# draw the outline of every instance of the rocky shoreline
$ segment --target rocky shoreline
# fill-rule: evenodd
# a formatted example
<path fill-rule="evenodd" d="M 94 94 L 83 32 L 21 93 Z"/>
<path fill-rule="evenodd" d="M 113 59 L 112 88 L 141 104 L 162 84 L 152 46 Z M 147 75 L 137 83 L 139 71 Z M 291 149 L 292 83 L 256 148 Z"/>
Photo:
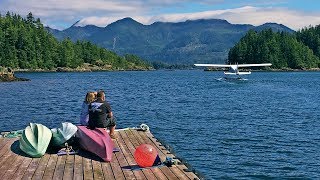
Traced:
<path fill-rule="evenodd" d="M 29 81 L 29 79 L 24 78 L 16 77 L 13 70 L 10 68 L 1 68 L 0 75 L 0 82 L 5 82 L 20 81 Z"/>
<path fill-rule="evenodd" d="M 80 67 L 74 68 L 58 67 L 54 69 L 17 69 L 5 68 L 0 66 L 1 70 L 0 71 L 0 82 L 4 82 L 21 81 L 29 81 L 29 79 L 16 77 L 14 73 L 15 72 L 24 72 L 22 73 L 29 72 L 78 72 L 89 72 L 108 71 L 146 71 L 155 70 L 154 68 L 150 67 L 147 68 L 143 67 L 136 66 L 131 68 L 123 69 L 125 68 L 113 68 L 110 66 L 103 66 L 101 67 L 93 65 L 87 64 L 85 65 Z"/>

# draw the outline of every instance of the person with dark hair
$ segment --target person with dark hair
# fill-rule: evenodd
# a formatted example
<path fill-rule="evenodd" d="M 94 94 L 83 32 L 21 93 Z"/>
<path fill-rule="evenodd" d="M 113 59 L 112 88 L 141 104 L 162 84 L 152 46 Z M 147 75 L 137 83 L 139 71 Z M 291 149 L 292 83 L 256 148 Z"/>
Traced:
<path fill-rule="evenodd" d="M 110 137 L 115 140 L 115 135 L 114 133 L 116 125 L 116 121 L 113 115 L 112 110 L 110 105 L 106 100 L 105 96 L 105 92 L 103 90 L 99 90 L 97 94 L 97 99 L 89 105 L 89 121 L 88 125 L 90 129 L 99 128 L 108 128 L 110 131 Z"/>

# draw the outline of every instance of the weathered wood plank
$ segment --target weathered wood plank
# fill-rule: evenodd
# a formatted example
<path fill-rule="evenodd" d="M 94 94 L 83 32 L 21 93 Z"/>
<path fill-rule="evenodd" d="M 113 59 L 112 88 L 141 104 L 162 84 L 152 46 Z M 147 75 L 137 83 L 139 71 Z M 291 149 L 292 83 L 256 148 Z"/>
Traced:
<path fill-rule="evenodd" d="M 18 157 L 14 159 L 16 160 L 12 162 L 14 163 L 10 166 L 10 167 L 5 173 L 2 177 L 2 179 L 13 179 L 13 176 L 15 176 L 18 169 L 21 165 L 23 163 L 24 157 L 20 155 L 15 155 Z"/>
<path fill-rule="evenodd" d="M 121 135 L 127 139 L 125 142 L 129 149 L 132 155 L 133 162 L 134 161 L 135 161 L 133 156 L 136 148 L 140 145 L 141 145 L 133 136 L 129 136 L 128 133 L 131 130 L 128 130 L 121 132 Z M 155 171 L 152 169 L 158 169 L 156 168 L 145 169 L 139 170 L 142 171 L 144 175 L 148 178 L 154 179 L 154 177 L 161 179 L 167 179 L 165 175 L 160 171 Z M 135 164 L 137 167 L 136 161 Z M 137 171 L 136 169 L 135 171 Z"/>
<path fill-rule="evenodd" d="M 103 162 L 101 163 L 103 174 L 104 174 L 104 178 L 107 180 L 115 180 L 115 176 L 112 170 L 111 165 L 109 162 Z"/>
<path fill-rule="evenodd" d="M 58 180 L 59 178 L 59 180 L 63 179 L 64 170 L 66 158 L 66 156 L 58 156 L 57 161 L 54 172 L 53 177 L 53 179 Z"/>
<path fill-rule="evenodd" d="M 113 154 L 114 156 L 111 162 L 102 162 L 102 160 L 90 153 L 85 151 L 76 155 L 71 155 L 59 156 L 55 154 L 46 154 L 40 158 L 30 158 L 20 150 L 19 145 L 18 138 L 8 139 L 10 138 L 0 138 L 0 179 L 75 179 L 79 180 L 88 179 L 106 179 L 110 180 L 127 179 L 171 179 L 199 179 L 194 173 L 183 171 L 188 168 L 184 165 L 174 165 L 171 167 L 164 166 L 140 169 L 131 169 L 137 167 L 133 155 L 137 146 L 146 143 L 150 144 L 156 147 L 162 162 L 166 156 L 175 157 L 157 141 L 150 132 L 143 132 L 130 129 L 131 130 L 122 130 L 116 132 L 117 138 L 114 142 L 116 147 L 119 147 L 120 151 Z"/>
<path fill-rule="evenodd" d="M 157 142 L 156 143 L 150 140 L 148 136 L 147 137 L 146 132 L 138 131 L 135 132 L 137 133 L 133 133 L 137 136 L 141 136 L 140 137 L 144 142 L 149 143 L 152 145 L 156 146 L 159 152 L 159 156 L 162 158 L 169 157 L 173 158 L 175 156 L 172 154 L 166 149 L 162 146 L 161 145 L 160 147 L 161 143 Z M 176 175 L 178 179 L 191 179 L 185 173 L 185 172 L 180 169 L 176 166 L 181 166 L 179 165 L 173 165 L 173 166 L 168 168 Z"/>
<path fill-rule="evenodd" d="M 115 156 L 113 156 L 112 161 L 110 163 L 112 170 L 114 174 L 116 180 L 124 180 L 125 178 L 125 177 L 118 161 L 117 157 Z"/>
<path fill-rule="evenodd" d="M 39 164 L 33 175 L 32 179 L 35 180 L 39 180 L 43 179 L 43 174 L 44 176 L 45 169 L 47 166 L 50 156 L 49 154 L 45 154 L 40 160 Z"/>
<path fill-rule="evenodd" d="M 7 141 L 7 145 L 5 145 L 3 150 L 6 151 L 2 156 L 0 162 L 0 177 L 1 177 L 5 174 L 8 169 L 10 169 L 17 157 L 16 153 L 13 152 L 17 152 L 19 149 L 19 143 L 13 139 L 9 139 L 11 140 Z"/>
<path fill-rule="evenodd" d="M 184 170 L 189 169 L 183 164 L 177 165 L 178 169 L 179 168 L 181 172 L 185 174 L 188 178 L 193 180 L 194 179 L 200 179 L 192 172 L 187 172 Z M 151 133 L 152 132 L 145 132 L 146 135 L 150 140 L 151 141 L 155 144 L 159 144 L 159 142 L 157 142 L 157 141 Z M 163 148 L 160 148 L 160 150 L 163 154 L 167 154 L 168 156 L 168 150 Z"/>
<path fill-rule="evenodd" d="M 4 161 L 5 163 L 5 159 L 3 159 L 7 157 L 10 150 L 11 146 L 13 142 L 13 139 L 7 139 L 9 140 L 5 141 L 1 149 L 0 150 L 0 159 L 1 157 L 0 162 L 1 165 Z"/>
<path fill-rule="evenodd" d="M 133 156 L 134 150 L 134 148 L 130 141 L 129 141 L 127 136 L 123 134 L 124 132 L 119 132 L 118 138 L 117 140 L 120 150 L 121 154 L 123 155 L 127 162 L 128 163 L 126 169 L 123 171 L 131 171 L 131 167 L 135 167 L 137 165 L 135 161 Z M 155 178 L 154 174 L 150 173 L 150 171 L 143 172 L 141 171 L 133 171 L 134 176 L 138 179 L 146 178 L 149 179 L 153 179 Z M 122 133 L 122 135 L 120 134 Z"/>
<path fill-rule="evenodd" d="M 23 160 L 21 164 L 18 168 L 13 177 L 11 178 L 14 179 L 22 179 L 23 176 L 25 172 L 31 163 L 32 162 L 32 158 L 28 157 L 23 157 Z"/>
<path fill-rule="evenodd" d="M 95 180 L 97 179 L 101 180 L 99 179 L 104 179 L 103 172 L 101 165 L 101 162 L 100 162 L 96 160 L 92 160 L 93 170 L 93 176 Z"/>
<path fill-rule="evenodd" d="M 75 155 L 65 155 L 66 157 L 65 165 L 64 170 L 63 179 L 73 179 L 73 176 L 74 172 L 73 174 L 74 167 L 74 163 Z"/>
<path fill-rule="evenodd" d="M 31 162 L 23 175 L 22 179 L 31 179 L 36 170 L 41 159 L 42 158 L 33 158 Z"/>
<path fill-rule="evenodd" d="M 53 179 L 53 177 L 55 169 L 57 163 L 58 157 L 56 154 L 52 154 L 49 159 L 44 173 L 43 178 L 44 179 L 46 180 Z"/>
<path fill-rule="evenodd" d="M 0 138 L 1 139 L 0 146 L 0 158 L 3 154 L 3 150 L 2 150 L 5 145 L 7 144 L 10 139 L 8 138 Z"/>
<path fill-rule="evenodd" d="M 121 167 L 124 175 L 125 175 L 126 179 L 136 179 L 136 178 L 133 172 L 127 169 L 124 168 L 127 167 L 128 167 L 128 163 L 125 158 L 123 153 L 120 149 L 120 152 L 118 152 L 114 153 L 114 155 L 118 160 Z M 116 141 L 120 141 L 121 138 L 118 134 L 117 139 L 118 140 L 114 140 L 114 143 L 115 147 L 119 147 L 119 143 Z"/>
<path fill-rule="evenodd" d="M 176 174 L 173 174 L 169 168 L 165 166 L 161 166 L 163 167 L 159 167 L 159 168 L 167 178 L 171 180 L 172 179 L 179 179 L 174 175 Z M 131 130 L 126 133 L 132 138 L 136 138 L 136 139 L 140 144 L 147 143 L 147 142 L 143 140 L 140 136 L 141 135 L 138 135 L 136 130 Z M 157 148 L 157 146 L 153 146 L 156 148 Z M 155 168 L 150 169 L 152 170 Z M 165 157 L 164 158 L 165 160 Z"/>
<path fill-rule="evenodd" d="M 93 160 L 87 158 L 83 158 L 83 168 L 84 178 L 85 180 L 89 180 L 93 179 L 93 174 L 92 165 L 91 161 Z"/>
<path fill-rule="evenodd" d="M 73 174 L 74 180 L 83 180 L 83 167 L 82 163 L 83 161 L 83 157 L 79 156 L 80 155 L 75 155 L 74 171 L 74 176 Z"/>

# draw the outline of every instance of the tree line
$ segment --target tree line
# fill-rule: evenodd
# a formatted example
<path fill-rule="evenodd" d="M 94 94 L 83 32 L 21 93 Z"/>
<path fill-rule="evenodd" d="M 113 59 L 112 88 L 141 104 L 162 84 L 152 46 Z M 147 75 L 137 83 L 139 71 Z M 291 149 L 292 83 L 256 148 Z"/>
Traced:
<path fill-rule="evenodd" d="M 7 12 L 5 16 L 0 14 L 0 66 L 9 67 L 16 69 L 39 69 L 50 70 L 59 67 L 76 68 L 83 65 L 84 63 L 88 63 L 92 65 L 96 65 L 100 67 L 108 67 L 112 69 L 143 69 L 150 68 L 149 64 L 138 57 L 134 55 L 126 55 L 123 57 L 119 56 L 113 52 L 95 45 L 86 41 L 82 41 L 72 42 L 69 38 L 59 41 L 45 29 L 39 18 L 35 19 L 30 12 L 25 19 L 19 15 Z"/>
<path fill-rule="evenodd" d="M 305 28 L 297 32 L 292 34 L 284 32 L 274 32 L 270 29 L 265 30 L 258 32 L 251 30 L 242 38 L 240 40 L 234 47 L 230 49 L 228 56 L 228 63 L 262 63 L 269 62 L 273 64 L 272 67 L 278 69 L 301 69 L 320 68 L 320 26 L 319 26 Z"/>

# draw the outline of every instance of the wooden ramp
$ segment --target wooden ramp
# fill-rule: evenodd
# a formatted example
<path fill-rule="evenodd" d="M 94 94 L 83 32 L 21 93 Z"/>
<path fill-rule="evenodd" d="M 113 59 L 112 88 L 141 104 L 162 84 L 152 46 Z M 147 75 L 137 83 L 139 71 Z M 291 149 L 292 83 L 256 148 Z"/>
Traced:
<path fill-rule="evenodd" d="M 135 148 L 141 144 L 147 143 L 152 145 L 157 148 L 161 161 L 164 161 L 168 157 L 174 157 L 163 145 L 156 140 L 150 132 L 139 131 L 131 129 L 121 130 L 116 132 L 117 139 L 114 140 L 115 146 L 119 148 L 120 152 L 113 152 L 112 162 L 104 162 L 98 157 L 93 154 L 86 151 L 80 150 L 78 154 L 74 155 L 65 155 L 59 156 L 55 153 L 46 153 L 42 158 L 30 158 L 21 151 L 19 147 L 19 138 L 0 138 L 0 178 L 5 180 L 10 179 L 74 179 L 78 180 L 87 179 L 105 179 L 109 180 L 140 179 L 167 179 L 171 180 L 176 179 L 199 179 L 193 172 L 189 172 L 187 167 L 181 163 L 177 165 L 172 165 L 172 167 L 162 166 L 145 169 L 140 169 L 138 168 L 133 156 Z"/>

